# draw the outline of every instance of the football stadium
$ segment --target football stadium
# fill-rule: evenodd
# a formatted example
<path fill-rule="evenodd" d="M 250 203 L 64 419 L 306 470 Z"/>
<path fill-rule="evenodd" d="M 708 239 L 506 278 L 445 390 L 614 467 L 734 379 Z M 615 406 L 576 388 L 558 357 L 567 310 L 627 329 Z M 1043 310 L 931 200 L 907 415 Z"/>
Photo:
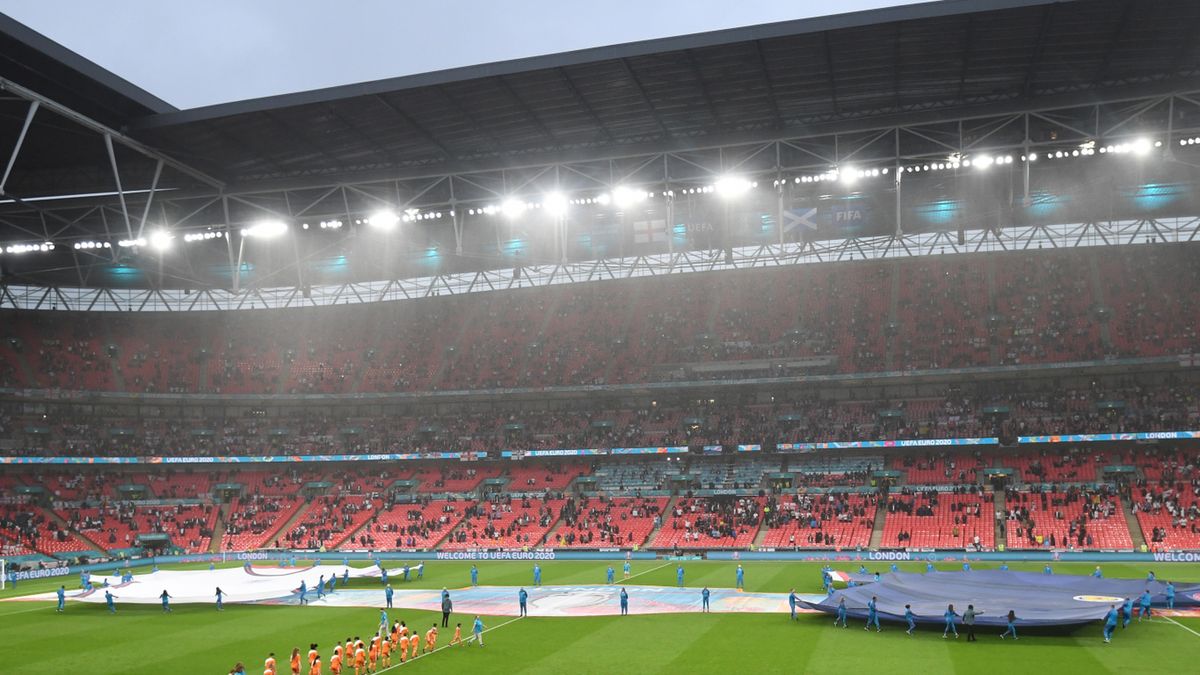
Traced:
<path fill-rule="evenodd" d="M 0 18 L 0 673 L 181 674 L 928 672 L 1188 673 L 1200 662 L 1200 3 L 1183 0 L 945 0 L 724 29 L 179 109 L 13 18 Z"/>

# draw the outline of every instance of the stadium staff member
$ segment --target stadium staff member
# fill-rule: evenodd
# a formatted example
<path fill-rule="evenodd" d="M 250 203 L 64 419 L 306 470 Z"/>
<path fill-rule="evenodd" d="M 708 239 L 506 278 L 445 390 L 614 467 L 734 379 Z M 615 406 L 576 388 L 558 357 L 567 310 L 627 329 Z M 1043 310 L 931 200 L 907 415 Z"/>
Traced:
<path fill-rule="evenodd" d="M 441 606 L 442 614 L 442 618 L 441 627 L 448 627 L 448 623 L 452 610 L 452 603 L 450 595 L 446 589 L 443 589 Z"/>

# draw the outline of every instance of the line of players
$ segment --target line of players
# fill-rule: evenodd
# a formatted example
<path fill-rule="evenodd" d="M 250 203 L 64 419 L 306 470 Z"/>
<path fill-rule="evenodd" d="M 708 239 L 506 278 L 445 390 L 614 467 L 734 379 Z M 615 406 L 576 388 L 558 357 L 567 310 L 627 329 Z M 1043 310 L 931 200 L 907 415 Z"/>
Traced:
<path fill-rule="evenodd" d="M 368 643 L 358 637 L 347 637 L 345 643 L 335 645 L 329 660 L 329 672 L 333 675 L 366 675 L 393 667 L 393 654 L 401 664 L 436 651 L 440 632 L 436 622 L 422 635 L 416 628 L 410 629 L 403 620 L 389 624 L 386 610 L 381 610 L 381 623 Z M 323 665 L 317 643 L 311 643 L 306 656 L 302 657 L 300 648 L 294 648 L 288 663 L 291 675 L 324 675 Z M 453 635 L 447 646 L 459 646 L 472 641 L 482 647 L 485 627 L 480 616 L 475 616 L 472 627 L 473 635 L 463 640 L 461 623 L 456 624 Z M 272 652 L 264 661 L 264 675 L 278 675 L 276 655 Z M 239 663 L 229 675 L 244 675 L 244 668 Z"/>

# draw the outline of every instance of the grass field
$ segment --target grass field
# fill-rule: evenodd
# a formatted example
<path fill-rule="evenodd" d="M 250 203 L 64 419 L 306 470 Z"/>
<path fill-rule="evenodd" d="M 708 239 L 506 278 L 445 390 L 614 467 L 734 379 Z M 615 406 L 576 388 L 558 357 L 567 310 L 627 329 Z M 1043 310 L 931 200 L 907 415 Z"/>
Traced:
<path fill-rule="evenodd" d="M 782 614 L 674 614 L 619 617 L 539 618 L 487 617 L 486 647 L 441 648 L 434 654 L 394 668 L 391 672 L 556 673 L 882 673 L 1200 673 L 1200 619 L 1154 620 L 1117 633 L 1111 645 L 1102 644 L 1099 623 L 1068 631 L 1024 632 L 1020 642 L 1002 641 L 990 632 L 975 643 L 941 639 L 937 629 L 923 630 L 911 638 L 898 626 L 885 624 L 883 633 L 834 628 L 826 615 L 803 615 L 795 623 Z M 378 620 L 378 609 L 231 605 L 219 615 L 212 606 L 178 606 L 167 616 L 156 606 L 118 605 L 118 614 L 110 615 L 102 605 L 68 603 L 67 613 L 55 613 L 53 603 L 1 602 L 0 607 L 0 674 L 9 675 L 28 673 L 67 675 L 225 675 L 238 660 L 257 675 L 268 652 L 274 651 L 284 674 L 290 649 L 318 642 L 326 668 L 333 643 L 350 635 L 368 635 Z M 746 591 L 818 593 L 819 563 L 746 563 Z M 607 562 L 542 562 L 545 584 L 602 584 Z M 480 562 L 480 584 L 521 586 L 531 582 L 531 562 Z M 686 562 L 688 586 L 732 587 L 735 562 Z M 421 586 L 432 588 L 466 586 L 470 562 L 429 562 Z M 674 563 L 641 560 L 633 566 L 637 584 L 674 585 Z M 1154 565 L 1160 579 L 1200 582 L 1200 565 Z M 52 590 L 64 579 L 22 583 L 0 595 L 4 598 Z M 441 618 L 439 614 L 396 609 L 390 615 L 413 626 L 426 626 Z M 1105 577 L 1145 578 L 1146 565 L 1105 564 Z M 1093 565 L 1057 563 L 1056 573 L 1087 574 Z M 461 621 L 468 632 L 472 616 L 455 613 L 451 624 Z M 378 588 L 367 579 L 352 581 L 351 588 Z M 919 572 L 925 565 L 907 562 L 900 569 Z M 1041 570 L 1040 564 L 1010 565 L 1015 569 Z M 444 630 L 440 642 L 450 640 Z"/>

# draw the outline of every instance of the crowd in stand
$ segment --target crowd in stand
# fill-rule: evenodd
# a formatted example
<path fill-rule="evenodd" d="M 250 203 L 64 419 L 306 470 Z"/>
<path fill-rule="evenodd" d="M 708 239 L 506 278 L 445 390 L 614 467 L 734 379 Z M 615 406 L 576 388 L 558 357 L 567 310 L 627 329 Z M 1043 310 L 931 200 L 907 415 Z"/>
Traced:
<path fill-rule="evenodd" d="M 729 500 L 713 499 L 703 500 L 695 499 L 682 500 L 676 504 L 670 527 L 675 530 L 682 530 L 682 538 L 685 543 L 691 541 L 701 542 L 706 538 L 713 539 L 735 538 L 752 528 L 756 529 L 762 516 L 760 504 L 755 498 L 743 497 Z"/>
<path fill-rule="evenodd" d="M 229 535 L 236 535 L 248 532 L 258 535 L 264 534 L 278 524 L 277 517 L 283 510 L 283 502 L 276 498 L 268 498 L 262 495 L 253 495 L 248 499 L 241 502 L 239 509 L 230 512 L 230 518 L 226 524 L 225 533 Z"/>
<path fill-rule="evenodd" d="M 885 533 L 886 545 L 925 547 L 938 544 L 979 549 L 990 546 L 992 526 L 1010 548 L 1131 548 L 1122 503 L 1140 522 L 1148 544 L 1156 549 L 1193 548 L 1200 532 L 1200 454 L 1173 446 L 1106 445 L 1080 449 L 1066 446 L 1019 451 L 967 449 L 893 453 L 885 457 L 832 454 L 692 457 L 688 462 L 666 462 L 660 458 L 595 462 L 591 467 L 567 461 L 486 463 L 467 467 L 427 462 L 411 467 L 377 465 L 293 467 L 274 472 L 248 468 L 221 470 L 63 468 L 14 471 L 0 477 L 0 543 L 7 555 L 139 547 L 138 534 L 166 534 L 172 545 L 191 551 L 209 550 L 220 492 L 238 490 L 224 523 L 226 536 L 249 530 L 264 535 L 255 540 L 224 539 L 221 544 L 307 548 L 423 548 L 440 542 L 449 548 L 558 546 L 694 548 L 748 546 L 760 530 L 771 534 L 769 546 L 802 548 L 862 546 L 875 525 L 877 507 L 892 525 Z M 668 497 L 585 496 L 556 491 L 524 490 L 539 497 L 515 497 L 510 494 L 551 481 L 565 489 L 573 478 L 624 467 L 643 472 L 668 464 L 673 476 L 737 476 L 727 470 L 752 465 L 759 478 L 735 496 L 695 496 L 682 487 L 668 510 Z M 900 484 L 883 490 L 866 471 L 851 491 L 828 490 L 849 474 L 845 467 L 862 465 L 901 467 Z M 980 473 L 960 483 L 961 471 L 993 466 L 1011 471 L 1002 509 L 992 517 L 993 496 Z M 779 471 L 826 485 L 778 487 Z M 483 476 L 507 476 L 505 487 L 483 485 Z M 44 487 L 47 498 L 39 499 L 26 486 Z M 463 491 L 458 495 L 440 494 L 447 485 Z"/>
<path fill-rule="evenodd" d="M 596 498 L 568 498 L 560 513 L 564 525 L 555 543 L 564 546 L 584 545 L 597 547 L 626 546 L 635 545 L 629 525 L 631 520 L 653 518 L 653 527 L 661 526 L 662 520 L 661 508 L 656 500 L 639 498 L 624 502 L 617 509 L 613 499 L 601 496 Z"/>
<path fill-rule="evenodd" d="M 748 361 L 821 357 L 826 365 L 810 367 L 849 373 L 1043 363 L 1200 353 L 1200 307 L 1193 295 L 1200 282 L 1190 246 L 1135 247 L 1114 262 L 1089 250 L 963 256 L 811 266 L 597 283 L 364 306 L 212 314 L 108 316 L 26 312 L 6 314 L 0 325 L 0 382 L 20 387 L 146 392 L 297 394 L 448 390 L 634 383 L 661 380 L 796 375 L 795 365 L 761 370 Z M 721 363 L 729 369 L 695 369 L 695 365 Z M 886 302 L 895 289 L 895 312 Z"/>
<path fill-rule="evenodd" d="M 344 417 L 328 406 L 302 407 L 275 417 L 104 417 L 89 413 L 77 414 L 65 403 L 53 414 L 23 414 L 13 405 L 0 425 L 0 446 L 19 447 L 26 455 L 184 455 L 405 453 L 443 451 L 493 452 L 505 449 L 589 448 L 721 445 L 997 436 L 1007 443 L 1019 436 L 1191 429 L 1200 422 L 1200 397 L 1191 383 L 1165 378 L 1154 384 L 1141 382 L 1084 388 L 1057 388 L 1052 385 L 998 383 L 949 385 L 941 396 L 909 399 L 829 400 L 806 394 L 780 395 L 770 404 L 739 397 L 674 403 L 658 402 L 639 409 L 593 409 L 525 414 L 468 412 L 435 416 L 414 414 Z M 960 481 L 969 475 L 968 466 L 945 478 Z"/>
<path fill-rule="evenodd" d="M 416 547 L 418 541 L 426 541 L 436 532 L 458 522 L 460 518 L 454 506 L 450 503 L 444 504 L 439 514 L 432 518 L 427 518 L 425 510 L 422 506 L 430 502 L 432 498 L 427 497 L 415 503 L 411 509 L 408 505 L 413 503 L 407 501 L 402 505 L 397 505 L 404 511 L 404 522 L 381 525 L 375 530 L 393 535 L 395 548 Z M 364 548 L 375 548 L 379 542 L 369 535 L 358 543 Z"/>
<path fill-rule="evenodd" d="M 1111 517 L 1120 517 L 1115 499 L 1117 495 L 1113 489 L 1107 486 L 1084 488 L 1072 485 L 1063 492 L 1057 492 L 1036 486 L 1025 492 L 1009 489 L 1006 494 L 1007 510 L 1007 520 L 1017 522 L 1007 527 L 1016 527 L 1016 539 L 1025 539 L 1031 546 L 1066 547 L 1084 548 L 1095 546 L 1089 527 L 1093 521 L 1107 520 Z M 1068 529 L 1066 534 L 1057 539 L 1055 533 L 1043 534 L 1044 522 L 1040 525 L 1034 515 L 1048 516 L 1057 521 L 1067 521 Z"/>
<path fill-rule="evenodd" d="M 771 529 L 781 529 L 793 524 L 803 532 L 798 540 L 796 533 L 789 534 L 788 547 L 835 547 L 843 544 L 827 527 L 832 522 L 851 523 L 857 520 L 868 532 L 874 525 L 875 510 L 879 494 L 872 491 L 862 503 L 853 503 L 848 494 L 830 492 L 821 494 L 801 494 L 769 499 L 764 507 L 765 517 L 764 525 Z"/>
<path fill-rule="evenodd" d="M 543 530 L 547 529 L 559 516 L 549 505 L 535 505 L 534 501 L 527 497 L 516 500 L 508 494 L 495 496 L 487 500 L 471 504 L 465 508 L 465 525 L 452 535 L 449 542 L 484 547 L 491 542 L 501 539 L 514 540 L 519 546 L 540 546 L 545 543 L 543 537 L 531 535 L 528 530 L 535 526 Z M 524 512 L 511 518 L 515 506 Z"/>

